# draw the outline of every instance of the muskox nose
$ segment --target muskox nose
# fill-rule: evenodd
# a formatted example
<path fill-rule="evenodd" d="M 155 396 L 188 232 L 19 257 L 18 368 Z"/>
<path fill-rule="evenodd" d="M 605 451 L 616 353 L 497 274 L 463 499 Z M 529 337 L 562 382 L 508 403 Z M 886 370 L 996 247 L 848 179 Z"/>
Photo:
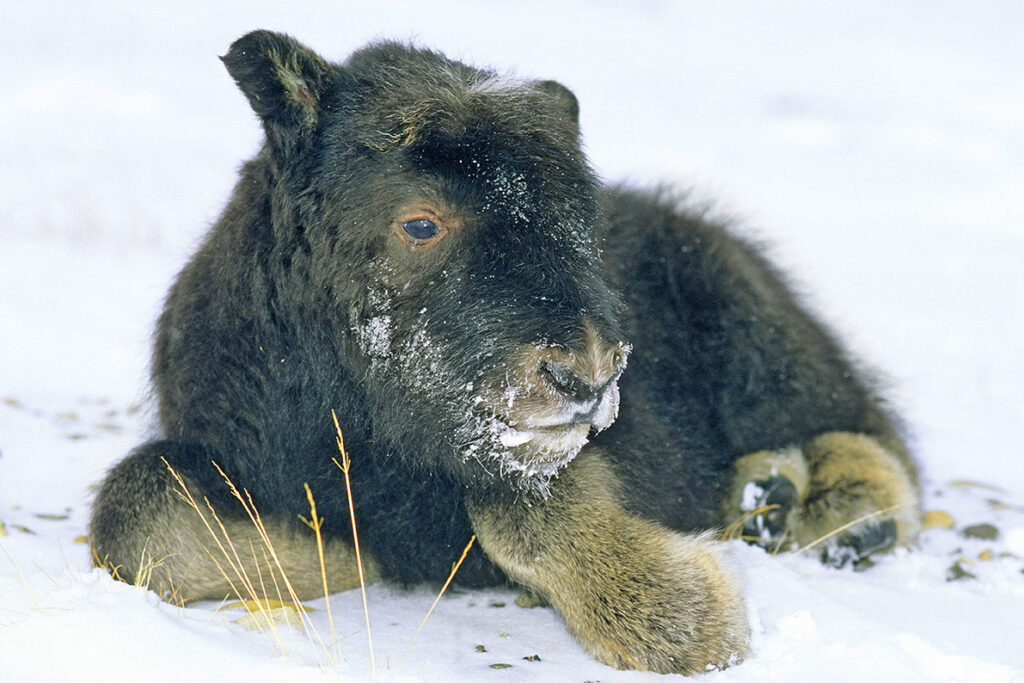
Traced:
<path fill-rule="evenodd" d="M 614 378 L 602 382 L 600 386 L 596 386 L 575 374 L 568 364 L 562 362 L 545 360 L 540 363 L 539 370 L 542 377 L 555 389 L 566 397 L 576 402 L 582 403 L 590 401 L 600 394 Z"/>
<path fill-rule="evenodd" d="M 622 342 L 610 341 L 585 320 L 581 336 L 564 345 L 547 343 L 521 347 L 521 354 L 503 374 L 498 410 L 503 413 L 510 425 L 521 431 L 532 433 L 536 430 L 569 430 L 581 437 L 580 430 L 593 429 L 599 431 L 611 425 L 617 417 L 619 401 L 618 379 L 624 370 L 630 347 Z"/>
<path fill-rule="evenodd" d="M 544 383 L 559 396 L 575 404 L 592 404 L 599 401 L 616 386 L 616 381 L 624 369 L 629 348 L 626 344 L 608 342 L 588 321 L 584 326 L 585 335 L 582 342 L 568 347 L 547 347 L 540 358 L 536 359 L 535 372 Z"/>

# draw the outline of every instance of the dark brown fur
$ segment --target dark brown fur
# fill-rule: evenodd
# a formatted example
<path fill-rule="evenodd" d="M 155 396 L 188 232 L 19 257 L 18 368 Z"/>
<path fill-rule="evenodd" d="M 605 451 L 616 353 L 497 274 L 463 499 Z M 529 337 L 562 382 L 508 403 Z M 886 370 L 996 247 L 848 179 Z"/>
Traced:
<path fill-rule="evenodd" d="M 615 667 L 691 673 L 736 662 L 747 654 L 747 626 L 739 589 L 706 532 L 743 516 L 752 492 L 778 502 L 774 516 L 753 515 L 747 523 L 804 542 L 880 509 L 884 511 L 832 538 L 823 558 L 840 564 L 912 539 L 917 527 L 916 475 L 895 423 L 864 373 L 829 332 L 807 312 L 759 249 L 669 194 L 601 186 L 580 149 L 576 97 L 554 81 L 508 81 L 427 51 L 386 42 L 357 52 L 344 64 L 329 63 L 286 36 L 259 31 L 237 40 L 223 61 L 263 123 L 267 144 L 245 167 L 223 215 L 175 282 L 157 327 L 152 372 L 160 416 L 160 437 L 139 447 L 108 474 L 94 506 L 90 535 L 98 558 L 128 580 L 144 575 L 152 588 L 184 598 L 224 598 L 230 582 L 218 572 L 208 532 L 177 493 L 168 465 L 180 474 L 197 501 L 206 498 L 233 536 L 252 538 L 249 521 L 212 462 L 251 496 L 302 595 L 320 591 L 313 534 L 297 517 L 309 515 L 304 483 L 311 487 L 324 520 L 331 587 L 344 590 L 355 583 L 348 510 L 329 411 L 337 409 L 352 458 L 352 485 L 369 576 L 400 583 L 442 582 L 472 533 L 481 538 L 456 577 L 467 587 L 517 581 L 545 595 L 593 656 Z M 266 569 L 257 553 L 243 562 L 252 572 Z"/>

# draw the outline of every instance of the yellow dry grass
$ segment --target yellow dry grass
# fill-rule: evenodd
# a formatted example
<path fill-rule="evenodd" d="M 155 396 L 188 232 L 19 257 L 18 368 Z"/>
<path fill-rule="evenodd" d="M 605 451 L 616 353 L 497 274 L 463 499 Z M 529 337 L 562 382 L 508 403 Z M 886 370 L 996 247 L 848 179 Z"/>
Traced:
<path fill-rule="evenodd" d="M 325 643 L 293 587 L 278 556 L 258 510 L 248 490 L 238 488 L 217 463 L 213 463 L 233 496 L 241 505 L 257 534 L 259 544 L 249 543 L 248 551 L 257 575 L 251 576 L 242 555 L 210 501 L 204 497 L 201 504 L 195 499 L 181 475 L 165 460 L 165 465 L 176 483 L 176 493 L 199 517 L 214 543 L 204 549 L 231 589 L 236 601 L 220 605 L 217 610 L 243 607 L 251 617 L 245 625 L 267 635 L 272 648 L 279 655 L 291 654 L 278 628 L 279 617 L 287 615 L 286 623 L 299 625 L 310 643 L 321 667 L 325 661 L 332 668 L 341 657 L 337 651 L 338 640 L 331 605 L 322 531 L 324 520 L 318 516 L 315 499 L 308 483 L 304 485 L 310 509 L 310 519 L 301 519 L 314 531 L 330 631 L 330 646 Z M 340 458 L 332 459 L 344 476 L 351 525 L 362 599 L 372 676 L 377 674 L 365 581 L 365 574 L 356 523 L 350 473 L 352 462 L 345 449 L 343 435 L 336 413 L 332 412 Z M 403 661 L 465 559 L 475 540 L 473 536 L 452 568 L 450 574 L 406 648 L 399 662 Z M 153 572 L 166 558 L 143 562 L 132 583 L 146 587 Z M 118 569 L 94 557 L 96 565 L 104 567 L 117 579 Z M 184 602 L 178 593 L 176 604 L 183 607 Z M 261 565 L 271 569 L 265 577 Z"/>
<path fill-rule="evenodd" d="M 349 475 L 351 461 L 345 450 L 343 435 L 336 413 L 332 408 L 331 412 L 336 431 L 336 442 L 341 458 L 341 463 L 336 459 L 332 460 L 344 474 L 353 538 L 364 611 L 371 665 L 371 673 L 375 673 L 376 669 L 369 615 L 365 586 L 365 578 L 355 518 L 354 505 Z"/>
<path fill-rule="evenodd" d="M 769 504 L 751 510 L 746 512 L 721 531 L 720 538 L 727 541 L 739 539 L 748 542 L 757 542 L 765 540 L 759 537 L 746 536 L 742 535 L 742 530 L 747 520 L 755 516 L 779 508 L 778 504 Z M 775 555 L 780 552 L 789 536 L 789 532 L 787 531 L 780 536 L 781 537 L 768 539 L 774 543 L 774 544 L 769 554 Z"/>
<path fill-rule="evenodd" d="M 443 595 L 453 580 L 456 573 L 465 559 L 476 538 L 474 534 L 468 543 L 465 547 L 458 561 L 454 565 L 446 581 L 410 641 L 399 660 L 399 666 L 409 651 Z"/>
<path fill-rule="evenodd" d="M 278 655 L 287 653 L 287 647 L 281 635 L 277 632 L 276 623 L 266 606 L 266 587 L 261 573 L 256 577 L 261 588 L 258 592 L 254 581 L 249 576 L 233 542 L 208 499 L 203 498 L 209 513 L 209 518 L 195 499 L 182 477 L 165 459 L 165 464 L 178 486 L 177 493 L 182 499 L 200 518 L 215 544 L 219 555 L 209 548 L 205 548 L 208 555 L 229 585 L 239 601 L 251 600 L 257 607 L 254 620 L 262 633 L 271 634 L 273 638 L 267 638 Z M 233 484 L 228 483 L 233 493 L 242 500 Z M 255 558 L 255 547 L 250 548 Z M 222 475 L 228 481 L 222 470 L 218 467 Z M 219 531 L 215 530 L 214 523 Z"/>
<path fill-rule="evenodd" d="M 25 577 L 17 563 L 3 544 L 0 544 L 0 550 L 2 550 L 14 568 L 35 610 L 39 610 L 40 606 L 33 593 Z"/>
<path fill-rule="evenodd" d="M 311 511 L 311 520 L 302 520 L 314 531 L 317 545 L 322 582 L 331 636 L 330 640 L 336 647 L 337 641 L 336 632 L 330 602 L 325 559 L 321 531 L 324 519 L 317 516 L 315 498 L 307 482 L 304 486 Z M 337 652 L 335 648 L 335 656 L 337 659 Z"/>
<path fill-rule="evenodd" d="M 894 505 L 864 515 L 842 525 L 825 534 L 814 541 L 800 548 L 797 552 L 802 553 L 807 551 L 813 548 L 832 537 L 860 523 L 878 516 L 892 511 L 902 506 Z"/>

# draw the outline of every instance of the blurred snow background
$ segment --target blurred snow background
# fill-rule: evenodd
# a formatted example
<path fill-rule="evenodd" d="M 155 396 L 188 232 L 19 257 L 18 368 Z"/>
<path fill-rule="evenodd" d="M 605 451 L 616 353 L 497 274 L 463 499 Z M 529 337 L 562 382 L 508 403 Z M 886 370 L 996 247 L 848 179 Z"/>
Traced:
<path fill-rule="evenodd" d="M 1024 659 L 1012 637 L 1024 614 L 1024 445 L 1024 77 L 1024 6 L 1017 2 L 572 2 L 308 2 L 12 2 L 0 4 L 0 524 L 0 545 L 11 558 L 0 558 L 0 673 L 12 680 L 99 680 L 122 675 L 153 679 L 317 676 L 316 658 L 307 652 L 279 661 L 259 636 L 223 624 L 211 611 L 154 608 L 155 597 L 89 573 L 86 546 L 73 540 L 85 532 L 90 485 L 149 428 L 144 399 L 149 333 L 168 282 L 217 215 L 233 185 L 236 168 L 260 145 L 260 126 L 216 57 L 253 27 L 286 31 L 335 61 L 376 37 L 409 39 L 469 62 L 532 77 L 559 79 L 580 97 L 583 132 L 593 164 L 607 180 L 686 185 L 774 245 L 774 255 L 795 274 L 814 306 L 847 337 L 854 350 L 890 377 L 892 398 L 907 417 L 927 480 L 928 505 L 954 512 L 958 528 L 977 521 L 996 523 L 1002 536 L 984 548 L 954 532 L 927 532 L 919 550 L 886 560 L 866 574 L 824 571 L 806 557 L 768 559 L 751 548 L 733 549 L 750 595 L 756 656 L 719 679 L 848 680 L 1022 680 Z M 466 594 L 443 601 L 403 667 L 388 669 L 388 677 L 539 680 L 648 680 L 593 664 L 574 644 L 550 610 L 519 610 L 508 596 Z M 395 637 L 390 653 L 399 654 L 433 597 L 373 588 L 370 613 Z M 1009 555 L 972 568 L 978 579 L 946 583 L 943 571 L 959 556 L 989 550 Z M 486 642 L 488 652 L 518 652 L 512 670 L 490 670 L 473 645 Z M 352 595 L 338 597 L 355 611 L 345 628 L 358 633 L 363 612 Z M 335 670 L 366 676 L 365 653 Z M 948 481 L 967 478 L 999 488 L 948 487 Z"/>

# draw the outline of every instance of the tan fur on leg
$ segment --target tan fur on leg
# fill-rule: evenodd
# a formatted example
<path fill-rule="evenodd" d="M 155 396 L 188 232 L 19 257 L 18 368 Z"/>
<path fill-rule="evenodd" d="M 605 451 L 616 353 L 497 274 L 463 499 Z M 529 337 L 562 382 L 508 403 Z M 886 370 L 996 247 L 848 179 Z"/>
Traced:
<path fill-rule="evenodd" d="M 156 477 L 166 477 L 166 486 L 143 501 L 113 547 L 94 548 L 94 563 L 108 569 L 116 578 L 154 590 L 172 602 L 181 603 L 200 599 L 251 598 L 293 600 L 282 575 L 282 570 L 299 600 L 323 596 L 323 580 L 316 538 L 312 532 L 269 519 L 262 519 L 266 540 L 240 506 L 229 512 L 221 508 L 215 516 L 206 504 L 199 485 L 188 479 L 174 480 L 169 472 L 157 472 Z M 329 591 L 339 591 L 359 587 L 359 579 L 355 553 L 351 545 L 336 539 L 324 538 L 324 565 Z M 379 579 L 379 575 L 374 559 L 363 554 L 364 577 L 368 583 Z"/>
<path fill-rule="evenodd" d="M 728 494 L 723 500 L 723 523 L 739 528 L 749 517 L 751 503 L 747 499 L 747 487 L 753 483 L 763 486 L 775 477 L 784 477 L 792 483 L 797 495 L 789 500 L 792 507 L 785 514 L 784 521 L 763 522 L 763 526 L 778 525 L 774 530 L 779 538 L 758 538 L 756 529 L 752 532 L 744 526 L 744 537 L 775 549 L 783 549 L 790 540 L 795 540 L 798 547 L 806 547 L 842 529 L 831 541 L 838 542 L 847 525 L 859 519 L 867 517 L 861 524 L 868 525 L 891 522 L 895 524 L 895 545 L 904 545 L 913 540 L 920 528 L 920 506 L 916 471 L 905 446 L 896 437 L 884 438 L 855 433 L 831 432 L 819 436 L 802 447 L 752 453 L 737 460 L 734 466 L 735 478 Z M 855 535 L 860 525 L 855 525 L 848 530 Z M 766 511 L 760 514 L 766 516 L 774 514 Z"/>
<path fill-rule="evenodd" d="M 474 529 L 489 557 L 516 580 L 546 595 L 587 650 L 600 660 L 612 666 L 662 672 L 695 673 L 737 662 L 747 653 L 748 626 L 739 588 L 722 564 L 714 544 L 705 536 L 684 536 L 627 513 L 616 501 L 614 476 L 597 449 L 586 449 L 554 480 L 550 499 L 528 503 L 473 502 L 468 507 Z"/>
<path fill-rule="evenodd" d="M 873 522 L 892 520 L 896 523 L 897 545 L 904 545 L 915 538 L 920 528 L 920 500 L 914 469 L 908 469 L 909 460 L 904 450 L 895 451 L 880 440 L 865 434 L 832 432 L 821 435 L 805 445 L 803 451 L 811 472 L 808 493 L 795 532 L 799 545 L 806 545 L 858 518 L 883 510 L 889 510 L 872 518 Z"/>
<path fill-rule="evenodd" d="M 300 601 L 324 595 L 320 560 L 314 535 L 268 520 L 263 520 L 267 541 L 262 536 L 250 520 L 222 519 L 223 528 L 204 510 L 216 538 L 192 509 L 179 508 L 176 514 L 162 520 L 161 528 L 147 539 L 145 555 L 140 561 L 154 563 L 147 587 L 177 601 L 239 597 L 243 599 L 262 598 L 292 600 L 291 594 L 282 576 L 282 571 Z M 354 550 L 346 543 L 333 539 L 324 539 L 324 563 L 329 591 L 335 592 L 359 587 L 359 578 Z M 364 555 L 362 559 L 366 582 L 378 581 L 379 575 L 373 559 Z M 162 556 L 162 548 L 175 549 Z"/>

